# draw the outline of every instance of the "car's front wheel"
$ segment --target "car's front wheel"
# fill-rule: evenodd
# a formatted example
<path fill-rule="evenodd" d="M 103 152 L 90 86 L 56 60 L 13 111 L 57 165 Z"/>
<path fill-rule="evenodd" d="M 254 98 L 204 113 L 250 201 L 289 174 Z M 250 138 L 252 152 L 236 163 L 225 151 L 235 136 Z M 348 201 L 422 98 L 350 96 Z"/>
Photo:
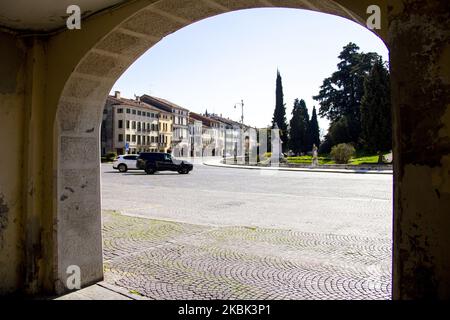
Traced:
<path fill-rule="evenodd" d="M 118 166 L 119 172 L 124 173 L 128 171 L 128 169 L 126 165 L 125 164 L 121 164 Z"/>
<path fill-rule="evenodd" d="M 189 171 L 186 167 L 182 167 L 178 172 L 180 174 L 188 174 L 189 172 Z"/>

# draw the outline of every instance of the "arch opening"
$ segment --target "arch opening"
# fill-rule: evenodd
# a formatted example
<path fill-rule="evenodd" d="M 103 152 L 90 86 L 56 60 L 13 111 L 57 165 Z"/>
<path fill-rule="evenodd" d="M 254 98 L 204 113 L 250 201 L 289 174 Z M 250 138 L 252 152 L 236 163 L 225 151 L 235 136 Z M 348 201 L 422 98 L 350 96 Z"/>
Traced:
<path fill-rule="evenodd" d="M 96 282 L 103 277 L 102 263 L 101 212 L 101 184 L 99 159 L 101 151 L 99 147 L 100 126 L 104 102 L 111 88 L 120 75 L 140 56 L 159 41 L 165 35 L 180 29 L 193 22 L 225 12 L 262 6 L 259 2 L 246 4 L 215 1 L 195 1 L 191 3 L 175 6 L 173 1 L 161 1 L 143 8 L 116 26 L 90 49 L 85 54 L 66 82 L 58 104 L 55 131 L 57 172 L 56 201 L 55 205 L 57 226 L 56 237 L 56 248 L 57 292 L 65 292 L 66 268 L 76 260 L 84 272 L 83 286 Z M 275 6 L 305 9 L 342 16 L 361 23 L 363 19 L 341 5 L 333 1 L 317 1 L 313 2 L 295 1 L 282 1 Z"/>

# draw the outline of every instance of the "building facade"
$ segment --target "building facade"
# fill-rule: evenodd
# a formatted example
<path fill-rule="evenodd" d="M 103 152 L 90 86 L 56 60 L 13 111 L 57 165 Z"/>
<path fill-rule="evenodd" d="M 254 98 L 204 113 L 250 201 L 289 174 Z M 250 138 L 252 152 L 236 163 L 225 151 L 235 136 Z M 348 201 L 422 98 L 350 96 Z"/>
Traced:
<path fill-rule="evenodd" d="M 161 112 L 156 108 L 139 100 L 139 97 L 135 100 L 122 98 L 117 90 L 114 95 L 107 98 L 106 104 L 103 113 L 103 118 L 101 132 L 101 151 L 102 155 L 109 153 L 115 153 L 119 155 L 128 154 L 135 154 L 141 152 L 155 152 L 159 150 L 160 135 L 159 132 Z"/>
<path fill-rule="evenodd" d="M 219 122 L 220 124 L 219 126 L 221 133 L 220 143 L 223 144 L 223 151 L 222 155 L 225 157 L 241 156 L 242 154 L 240 150 L 242 150 L 242 128 L 246 126 L 232 120 L 212 113 L 209 117 Z"/>
<path fill-rule="evenodd" d="M 190 118 L 194 120 L 198 121 L 202 123 L 202 156 L 223 156 L 223 147 L 220 143 L 220 139 L 221 135 L 220 130 L 220 122 L 216 120 L 205 115 L 201 115 L 190 111 Z"/>
<path fill-rule="evenodd" d="M 162 111 L 170 113 L 172 118 L 172 131 L 171 152 L 174 156 L 179 157 L 188 157 L 190 149 L 189 129 L 188 122 L 189 114 L 189 110 L 164 99 L 148 95 L 143 95 L 140 100 Z"/>
<path fill-rule="evenodd" d="M 190 112 L 186 109 L 166 100 L 146 95 L 132 99 L 123 98 L 118 90 L 115 94 L 108 97 L 105 105 L 101 130 L 101 153 L 103 157 L 110 152 L 118 155 L 129 154 L 136 154 L 142 152 L 159 152 L 170 153 L 176 157 L 212 157 L 216 156 L 225 157 L 244 156 L 245 139 L 250 139 L 246 132 L 249 127 L 227 118 L 213 114 L 201 114 Z"/>
<path fill-rule="evenodd" d="M 165 153 L 172 153 L 172 147 L 173 127 L 173 123 L 172 116 L 171 112 L 167 112 L 160 109 L 159 124 L 159 138 L 158 151 Z"/>
<path fill-rule="evenodd" d="M 188 127 L 189 127 L 190 149 L 190 157 L 197 158 L 202 156 L 203 145 L 202 138 L 203 126 L 202 121 L 197 120 L 190 117 L 189 118 L 189 123 Z"/>

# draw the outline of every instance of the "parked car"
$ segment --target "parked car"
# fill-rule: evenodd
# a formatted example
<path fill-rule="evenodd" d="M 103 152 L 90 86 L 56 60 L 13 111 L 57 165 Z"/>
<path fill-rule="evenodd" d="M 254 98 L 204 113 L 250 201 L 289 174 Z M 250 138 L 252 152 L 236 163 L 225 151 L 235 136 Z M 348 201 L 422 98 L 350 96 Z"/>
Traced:
<path fill-rule="evenodd" d="M 181 174 L 187 174 L 193 170 L 193 165 L 187 161 L 180 160 L 173 158 L 171 154 L 165 153 L 140 153 L 137 162 L 137 167 L 141 170 L 145 170 L 147 174 L 153 174 L 159 171 L 173 171 L 177 172 Z"/>
<path fill-rule="evenodd" d="M 120 155 L 113 163 L 113 169 L 119 170 L 120 172 L 124 173 L 128 171 L 129 170 L 137 170 L 137 160 L 139 156 L 140 155 Z"/>

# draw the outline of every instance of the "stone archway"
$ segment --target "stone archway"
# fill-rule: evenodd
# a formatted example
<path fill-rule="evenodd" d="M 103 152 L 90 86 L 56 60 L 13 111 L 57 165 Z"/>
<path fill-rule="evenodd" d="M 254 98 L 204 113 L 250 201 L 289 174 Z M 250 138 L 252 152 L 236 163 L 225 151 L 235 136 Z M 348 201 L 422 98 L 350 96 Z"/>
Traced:
<path fill-rule="evenodd" d="M 450 247 L 449 217 L 450 199 L 450 164 L 449 71 L 447 64 L 450 49 L 448 28 L 444 21 L 450 21 L 448 4 L 438 0 L 406 0 L 402 3 L 383 0 L 370 1 L 334 0 L 164 0 L 136 0 L 88 19 L 80 32 L 63 31 L 47 39 L 34 39 L 30 56 L 43 63 L 29 72 L 34 80 L 26 84 L 34 90 L 30 105 L 38 114 L 40 126 L 30 129 L 29 133 L 39 133 L 40 140 L 49 142 L 35 151 L 28 144 L 25 149 L 38 153 L 36 159 L 29 156 L 30 176 L 35 175 L 42 181 L 42 195 L 36 203 L 30 202 L 26 210 L 24 223 L 30 223 L 26 230 L 30 235 L 25 246 L 25 285 L 32 288 L 29 292 L 55 291 L 64 293 L 68 266 L 77 265 L 81 267 L 83 287 L 102 279 L 101 212 L 99 154 L 99 132 L 101 112 L 106 97 L 117 78 L 142 54 L 166 35 L 198 20 L 225 12 L 247 8 L 280 7 L 307 9 L 342 16 L 362 24 L 365 20 L 367 6 L 378 3 L 382 9 L 383 25 L 378 35 L 388 43 L 391 54 L 395 168 L 394 223 L 394 298 L 450 297 L 450 259 L 446 253 Z M 39 80 L 44 73 L 45 87 Z"/>
<path fill-rule="evenodd" d="M 57 178 L 55 206 L 57 223 L 56 228 L 56 262 L 57 274 L 56 291 L 64 293 L 68 266 L 77 265 L 82 269 L 82 285 L 87 285 L 102 279 L 101 207 L 99 153 L 99 126 L 104 102 L 111 88 L 120 75 L 142 54 L 159 41 L 162 37 L 196 21 L 219 14 L 240 9 L 271 6 L 296 8 L 313 10 L 342 16 L 360 23 L 364 23 L 364 17 L 359 16 L 337 2 L 325 0 L 316 1 L 185 1 L 163 0 L 144 7 L 116 26 L 91 48 L 86 53 L 68 78 L 58 103 L 55 126 Z"/>

